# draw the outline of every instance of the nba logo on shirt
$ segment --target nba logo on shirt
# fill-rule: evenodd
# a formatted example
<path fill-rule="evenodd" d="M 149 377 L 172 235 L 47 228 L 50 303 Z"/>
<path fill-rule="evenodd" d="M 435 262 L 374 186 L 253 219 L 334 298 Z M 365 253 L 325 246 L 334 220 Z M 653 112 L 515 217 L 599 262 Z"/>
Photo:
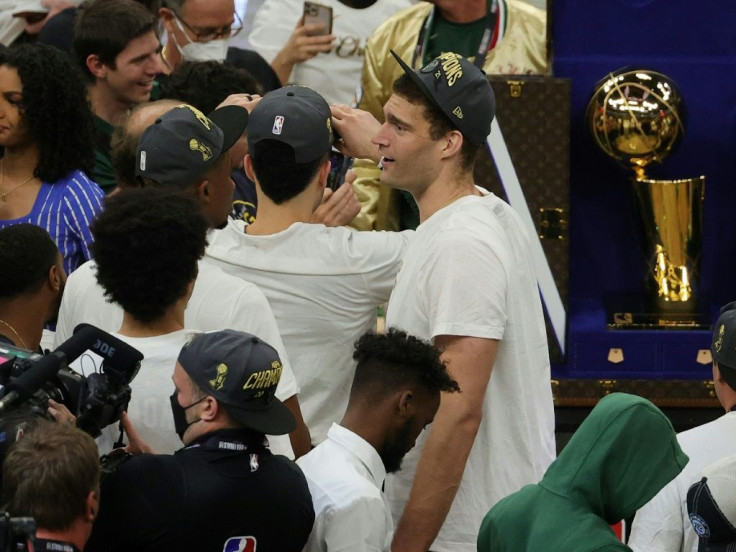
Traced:
<path fill-rule="evenodd" d="M 227 540 L 223 548 L 223 552 L 256 552 L 256 537 L 248 536 L 246 537 L 232 537 Z"/>
<path fill-rule="evenodd" d="M 276 116 L 274 120 L 272 131 L 272 133 L 276 135 L 281 135 L 284 120 L 284 116 Z"/>

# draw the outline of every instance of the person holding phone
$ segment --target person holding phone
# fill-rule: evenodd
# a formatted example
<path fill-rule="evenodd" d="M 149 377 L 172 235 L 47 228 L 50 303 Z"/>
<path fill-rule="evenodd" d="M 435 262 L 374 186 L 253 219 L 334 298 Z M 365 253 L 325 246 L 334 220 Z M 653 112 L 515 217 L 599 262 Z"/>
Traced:
<path fill-rule="evenodd" d="M 252 47 L 269 62 L 283 84 L 293 83 L 306 85 L 320 93 L 330 103 L 350 103 L 354 101 L 355 91 L 359 84 L 365 46 L 368 37 L 382 22 L 395 13 L 413 4 L 416 0 L 320 0 L 316 2 L 300 0 L 268 0 L 255 15 L 249 40 Z"/>

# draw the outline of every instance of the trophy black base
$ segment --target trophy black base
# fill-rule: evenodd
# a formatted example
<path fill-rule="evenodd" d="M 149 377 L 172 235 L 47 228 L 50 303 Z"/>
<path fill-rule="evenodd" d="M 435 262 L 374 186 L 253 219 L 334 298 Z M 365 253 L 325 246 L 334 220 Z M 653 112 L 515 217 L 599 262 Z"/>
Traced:
<path fill-rule="evenodd" d="M 712 325 L 705 310 L 700 308 L 699 302 L 694 301 L 680 302 L 666 302 L 646 294 L 630 294 L 610 295 L 605 298 L 606 320 L 608 328 L 614 330 L 650 330 L 654 329 L 667 330 L 710 330 Z M 700 303 L 706 304 L 701 298 Z"/>

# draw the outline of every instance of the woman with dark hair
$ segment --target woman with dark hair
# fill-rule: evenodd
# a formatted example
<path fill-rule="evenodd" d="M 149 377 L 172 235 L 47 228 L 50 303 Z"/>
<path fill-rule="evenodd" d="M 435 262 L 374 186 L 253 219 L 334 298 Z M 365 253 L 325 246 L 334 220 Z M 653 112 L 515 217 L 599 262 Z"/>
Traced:
<path fill-rule="evenodd" d="M 22 44 L 0 52 L 0 145 L 2 152 L 0 163 L 0 228 L 19 223 L 31 223 L 46 229 L 54 240 L 64 258 L 64 268 L 68 274 L 90 257 L 89 245 L 92 240 L 89 225 L 102 208 L 103 191 L 85 175 L 93 163 L 93 124 L 84 85 L 66 55 L 53 47 L 39 44 Z"/>

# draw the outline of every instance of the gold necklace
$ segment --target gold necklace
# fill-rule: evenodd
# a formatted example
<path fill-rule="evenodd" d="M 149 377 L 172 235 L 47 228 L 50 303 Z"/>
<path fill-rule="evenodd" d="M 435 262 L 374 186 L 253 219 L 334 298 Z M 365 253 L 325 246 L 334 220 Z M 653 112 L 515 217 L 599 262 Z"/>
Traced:
<path fill-rule="evenodd" d="M 3 202 L 7 202 L 7 196 L 11 193 L 16 190 L 30 181 L 34 178 L 34 173 L 26 180 L 20 184 L 8 191 L 5 190 L 4 164 L 4 161 L 0 166 L 0 198 Z"/>
<path fill-rule="evenodd" d="M 25 343 L 24 341 L 15 329 L 15 328 L 8 323 L 1 319 L 0 318 L 0 322 L 12 331 L 18 339 L 23 348 L 28 350 L 28 348 Z"/>

